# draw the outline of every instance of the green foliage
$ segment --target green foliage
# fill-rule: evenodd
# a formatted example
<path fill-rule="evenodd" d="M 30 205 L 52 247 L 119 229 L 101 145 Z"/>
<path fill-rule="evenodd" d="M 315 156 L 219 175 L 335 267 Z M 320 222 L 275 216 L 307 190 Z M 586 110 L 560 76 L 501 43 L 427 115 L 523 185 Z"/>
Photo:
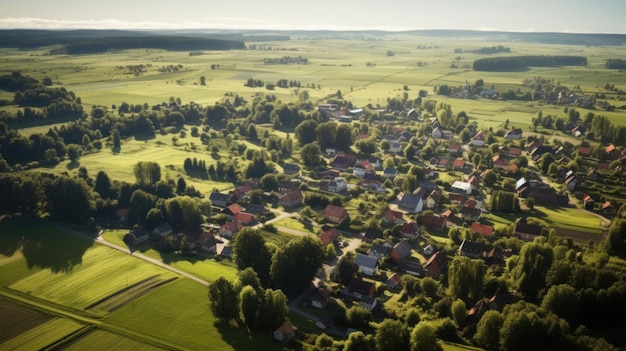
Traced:
<path fill-rule="evenodd" d="M 215 317 L 225 322 L 227 322 L 233 319 L 239 319 L 240 305 L 239 300 L 239 296 L 232 283 L 223 277 L 221 277 L 210 283 L 208 287 L 209 304 L 212 312 Z"/>

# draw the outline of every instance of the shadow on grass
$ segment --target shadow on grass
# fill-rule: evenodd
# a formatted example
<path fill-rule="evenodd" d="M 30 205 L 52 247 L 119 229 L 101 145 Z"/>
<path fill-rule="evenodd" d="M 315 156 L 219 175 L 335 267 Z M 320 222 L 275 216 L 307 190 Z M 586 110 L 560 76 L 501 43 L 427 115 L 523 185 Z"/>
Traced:
<path fill-rule="evenodd" d="M 71 272 L 74 266 L 81 264 L 83 255 L 93 245 L 93 241 L 76 237 L 44 222 L 33 218 L 11 218 L 0 223 L 0 235 L 1 253 L 6 256 L 12 256 L 17 250 L 21 249 L 29 269 L 39 268 L 48 269 L 55 273 Z"/>
<path fill-rule="evenodd" d="M 259 350 L 302 350 L 302 346 L 297 341 L 293 340 L 285 344 L 282 343 L 273 339 L 273 331 L 269 329 L 265 331 L 257 330 L 250 330 L 244 325 L 237 325 L 234 323 L 229 323 L 217 322 L 213 324 L 224 341 L 228 343 L 233 349 L 238 351 Z"/>

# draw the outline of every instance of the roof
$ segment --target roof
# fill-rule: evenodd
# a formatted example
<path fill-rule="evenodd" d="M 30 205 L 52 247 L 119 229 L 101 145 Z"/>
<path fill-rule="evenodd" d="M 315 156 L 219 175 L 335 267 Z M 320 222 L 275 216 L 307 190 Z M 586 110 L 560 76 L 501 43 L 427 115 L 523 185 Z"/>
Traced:
<path fill-rule="evenodd" d="M 372 244 L 369 254 L 372 255 L 384 256 L 388 256 L 392 250 L 392 248 L 386 244 L 381 245 L 379 244 Z"/>
<path fill-rule="evenodd" d="M 302 200 L 303 199 L 303 195 L 302 191 L 297 189 L 294 189 L 288 192 L 279 199 L 281 202 L 285 202 L 289 203 Z"/>
<path fill-rule="evenodd" d="M 286 163 L 283 165 L 283 169 L 284 173 L 289 174 L 294 174 L 299 172 L 300 171 L 300 167 L 296 164 L 290 163 Z"/>
<path fill-rule="evenodd" d="M 441 226 L 445 225 L 446 219 L 446 217 L 442 217 L 431 215 L 427 215 L 425 216 L 424 217 L 424 221 L 425 225 L 437 226 Z"/>
<path fill-rule="evenodd" d="M 378 262 L 377 258 L 370 256 L 365 255 L 358 253 L 357 254 L 355 262 L 357 266 L 363 266 L 369 268 L 374 268 L 377 266 Z"/>
<path fill-rule="evenodd" d="M 348 216 L 347 212 L 343 207 L 330 204 L 324 209 L 324 215 L 329 217 L 338 218 L 344 218 Z"/>
<path fill-rule="evenodd" d="M 296 330 L 290 321 L 287 321 L 282 325 L 276 331 L 282 334 L 283 335 L 290 335 Z"/>
<path fill-rule="evenodd" d="M 471 183 L 467 182 L 460 181 L 456 181 L 452 184 L 452 188 L 461 189 L 465 191 L 466 191 L 469 189 L 471 189 Z"/>
<path fill-rule="evenodd" d="M 373 283 L 362 280 L 357 278 L 353 278 L 350 284 L 349 289 L 350 293 L 357 293 L 362 295 L 369 296 L 375 291 L 375 286 Z"/>
<path fill-rule="evenodd" d="M 383 237 L 383 231 L 377 228 L 366 228 L 365 232 L 364 233 L 364 238 L 375 240 L 373 239 L 382 239 Z"/>
<path fill-rule="evenodd" d="M 219 227 L 221 231 L 229 231 L 231 232 L 236 231 L 242 228 L 243 227 L 240 221 L 236 220 L 235 220 L 228 222 Z"/>
<path fill-rule="evenodd" d="M 231 214 L 234 215 L 238 214 L 239 212 L 243 211 L 243 207 L 237 203 L 233 203 L 225 208 L 224 211 L 230 211 Z"/>
<path fill-rule="evenodd" d="M 400 241 L 394 245 L 393 250 L 401 258 L 405 258 L 410 256 L 411 255 L 412 247 L 410 243 L 406 240 L 402 240 Z"/>
<path fill-rule="evenodd" d="M 488 236 L 489 237 L 493 235 L 494 231 L 494 227 L 489 225 L 485 225 L 477 222 L 473 223 L 470 228 L 471 231 L 474 232 L 478 233 L 484 236 Z"/>
<path fill-rule="evenodd" d="M 459 248 L 459 252 L 469 253 L 477 255 L 481 255 L 484 253 L 485 249 L 483 245 L 481 243 L 468 240 L 464 239 L 460 245 Z"/>
<path fill-rule="evenodd" d="M 421 201 L 423 199 L 419 196 L 414 195 L 409 193 L 405 193 L 400 202 L 398 205 L 399 208 L 410 210 L 412 211 L 416 209 Z"/>

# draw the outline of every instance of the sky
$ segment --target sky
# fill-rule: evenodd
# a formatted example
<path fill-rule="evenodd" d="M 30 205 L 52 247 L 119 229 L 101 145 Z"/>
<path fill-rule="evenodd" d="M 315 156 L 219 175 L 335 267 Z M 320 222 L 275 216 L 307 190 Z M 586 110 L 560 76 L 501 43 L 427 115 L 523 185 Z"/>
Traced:
<path fill-rule="evenodd" d="M 31 29 L 76 29 L 81 28 L 102 29 L 237 29 L 314 30 L 378 30 L 455 29 L 521 32 L 550 32 L 626 34 L 626 0 L 569 1 L 561 0 L 381 0 L 267 0 L 263 1 L 255 0 L 100 0 L 0 0 L 0 29 L 26 28 Z"/>

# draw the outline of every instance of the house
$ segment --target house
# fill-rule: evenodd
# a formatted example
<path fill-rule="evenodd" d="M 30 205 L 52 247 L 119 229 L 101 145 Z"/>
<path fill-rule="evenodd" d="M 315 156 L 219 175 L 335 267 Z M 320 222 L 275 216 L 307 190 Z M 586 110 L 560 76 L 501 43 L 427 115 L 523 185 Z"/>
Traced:
<path fill-rule="evenodd" d="M 234 221 L 237 221 L 246 226 L 252 225 L 256 223 L 256 217 L 252 214 L 243 211 L 238 213 L 234 216 Z"/>
<path fill-rule="evenodd" d="M 484 237 L 489 238 L 493 237 L 494 233 L 494 227 L 489 225 L 482 224 L 478 222 L 474 222 L 470 227 L 471 232 L 480 234 Z"/>
<path fill-rule="evenodd" d="M 218 250 L 217 254 L 222 257 L 227 258 L 232 258 L 233 254 L 233 247 L 231 246 L 223 246 L 220 248 L 218 248 Z"/>
<path fill-rule="evenodd" d="M 516 158 L 522 155 L 522 149 L 517 147 L 509 147 L 507 151 L 506 150 L 506 155 L 510 158 Z"/>
<path fill-rule="evenodd" d="M 212 192 L 209 197 L 209 199 L 211 202 L 213 206 L 222 207 L 222 208 L 226 207 L 229 201 L 229 196 L 230 195 L 217 192 Z"/>
<path fill-rule="evenodd" d="M 296 175 L 300 173 L 300 168 L 297 164 L 289 163 L 285 163 L 283 166 L 283 173 L 285 174 L 292 175 Z"/>
<path fill-rule="evenodd" d="M 452 145 L 451 143 L 448 149 L 449 153 L 453 154 L 453 155 L 457 154 L 462 151 L 460 145 L 453 143 Z"/>
<path fill-rule="evenodd" d="M 452 204 L 459 204 L 465 201 L 465 194 L 450 192 L 448 196 L 449 196 L 449 199 Z"/>
<path fill-rule="evenodd" d="M 467 182 L 459 181 L 454 181 L 451 187 L 450 191 L 456 193 L 462 194 L 469 195 L 471 194 L 473 189 L 471 183 Z"/>
<path fill-rule="evenodd" d="M 392 167 L 385 167 L 383 171 L 383 177 L 388 178 L 393 178 L 397 176 L 398 174 L 398 170 Z"/>
<path fill-rule="evenodd" d="M 489 309 L 486 301 L 482 298 L 470 308 L 467 313 L 467 318 L 468 320 L 473 322 L 474 323 L 478 322 L 486 312 Z"/>
<path fill-rule="evenodd" d="M 173 233 L 173 230 L 171 226 L 168 222 L 164 222 L 152 230 L 153 237 L 159 239 L 164 237 Z"/>
<path fill-rule="evenodd" d="M 400 142 L 396 140 L 397 141 L 391 141 L 390 144 L 389 152 L 392 153 L 400 153 L 398 152 L 402 151 L 402 146 Z"/>
<path fill-rule="evenodd" d="M 523 240 L 530 241 L 534 240 L 537 237 L 542 235 L 543 227 L 539 225 L 533 224 L 527 222 L 526 218 L 520 218 L 517 222 L 515 228 L 514 235 L 518 237 Z"/>
<path fill-rule="evenodd" d="M 459 212 L 460 212 L 461 216 L 464 220 L 476 221 L 480 218 L 481 212 L 480 208 L 475 208 L 463 206 Z"/>
<path fill-rule="evenodd" d="M 146 241 L 150 238 L 150 231 L 149 233 L 146 229 L 140 228 L 139 229 L 135 229 L 130 232 L 128 238 L 131 240 L 129 240 L 132 245 L 139 245 Z"/>
<path fill-rule="evenodd" d="M 440 190 L 439 189 L 435 189 L 430 192 L 430 194 L 426 196 L 426 200 L 425 201 L 427 210 L 428 209 L 433 209 L 439 207 L 440 204 L 442 199 L 442 194 Z"/>
<path fill-rule="evenodd" d="M 213 233 L 207 231 L 203 231 L 199 238 L 197 240 L 196 245 L 202 250 L 206 252 L 212 253 L 216 253 L 217 247 L 217 241 Z"/>
<path fill-rule="evenodd" d="M 359 306 L 360 306 L 370 311 L 374 310 L 377 304 L 377 300 L 373 297 L 372 297 L 365 296 L 360 299 L 359 300 Z"/>
<path fill-rule="evenodd" d="M 466 161 L 462 159 L 455 159 L 453 162 L 453 168 L 457 170 L 461 170 L 465 168 Z"/>
<path fill-rule="evenodd" d="M 298 189 L 292 189 L 284 195 L 279 198 L 279 205 L 280 205 L 286 208 L 296 208 L 302 206 L 304 199 L 302 191 Z"/>
<path fill-rule="evenodd" d="M 336 177 L 332 179 L 325 179 L 320 181 L 319 189 L 325 191 L 336 193 L 342 192 L 343 191 L 347 189 L 347 185 L 345 181 L 342 177 Z"/>
<path fill-rule="evenodd" d="M 486 138 L 485 132 L 481 130 L 472 137 L 470 141 L 470 145 L 475 146 L 482 146 L 485 144 Z"/>
<path fill-rule="evenodd" d="M 285 343 L 292 339 L 295 335 L 295 329 L 291 322 L 287 321 L 277 329 L 274 332 L 274 339 L 281 342 Z"/>
<path fill-rule="evenodd" d="M 435 127 L 431 133 L 431 136 L 436 139 L 440 139 L 444 136 L 443 135 L 442 129 L 437 126 L 438 127 Z"/>
<path fill-rule="evenodd" d="M 343 222 L 349 216 L 347 212 L 343 207 L 330 204 L 324 209 L 323 214 L 324 218 L 334 223 L 339 224 Z"/>
<path fill-rule="evenodd" d="M 329 314 L 326 314 L 323 316 L 315 322 L 315 326 L 319 328 L 324 330 L 329 329 L 334 325 L 334 321 L 333 317 Z"/>
<path fill-rule="evenodd" d="M 471 258 L 482 258 L 485 254 L 485 248 L 481 243 L 464 239 L 460 245 L 458 251 L 459 255 L 464 256 Z"/>
<path fill-rule="evenodd" d="M 384 224 L 388 225 L 392 225 L 403 224 L 407 222 L 403 219 L 403 213 L 399 211 L 395 211 L 388 208 L 383 212 L 383 217 L 382 219 Z"/>
<path fill-rule="evenodd" d="M 356 257 L 355 262 L 358 267 L 359 271 L 365 275 L 372 276 L 376 275 L 377 271 L 378 260 L 374 257 L 361 254 L 358 252 Z"/>
<path fill-rule="evenodd" d="M 401 231 L 401 235 L 405 238 L 418 238 L 420 234 L 420 229 L 418 223 L 414 221 L 407 223 L 402 227 Z"/>
<path fill-rule="evenodd" d="M 406 240 L 401 240 L 394 245 L 390 255 L 393 261 L 397 264 L 410 257 L 413 249 L 410 243 Z"/>
<path fill-rule="evenodd" d="M 253 186 L 249 184 L 246 184 L 238 186 L 232 191 L 232 197 L 236 200 L 234 201 L 248 198 L 253 189 Z"/>
<path fill-rule="evenodd" d="M 248 213 L 255 216 L 262 215 L 267 215 L 271 213 L 271 212 L 267 207 L 262 204 L 256 204 L 250 203 L 248 204 L 247 204 L 244 211 L 242 212 Z"/>
<path fill-rule="evenodd" d="M 428 244 L 427 246 L 423 248 L 423 251 L 424 255 L 429 256 L 433 254 L 435 250 L 434 246 L 432 244 Z"/>
<path fill-rule="evenodd" d="M 426 276 L 439 280 L 441 275 L 446 273 L 447 269 L 447 265 L 448 261 L 447 256 L 444 251 L 437 251 L 429 258 L 427 262 L 424 266 L 426 272 Z"/>
<path fill-rule="evenodd" d="M 311 294 L 310 301 L 312 306 L 320 309 L 324 309 L 330 301 L 331 299 L 330 292 L 323 286 L 319 286 L 315 291 L 312 295 Z"/>
<path fill-rule="evenodd" d="M 405 273 L 418 277 L 422 278 L 426 276 L 426 272 L 423 266 L 420 261 L 414 258 L 410 257 L 408 259 L 404 260 L 398 265 L 398 269 Z"/>
<path fill-rule="evenodd" d="M 392 248 L 389 243 L 385 243 L 383 244 L 372 244 L 368 255 L 377 259 L 381 259 L 389 256 L 392 250 Z"/>
<path fill-rule="evenodd" d="M 500 154 L 498 153 L 492 157 L 492 165 L 494 169 L 498 168 L 503 169 L 507 168 L 509 165 L 509 161 Z"/>
<path fill-rule="evenodd" d="M 327 230 L 323 231 L 320 235 L 320 240 L 322 241 L 324 248 L 325 248 L 334 241 L 341 236 L 341 232 L 336 228 L 332 227 Z"/>
<path fill-rule="evenodd" d="M 223 209 L 222 209 L 221 213 L 225 214 L 229 219 L 231 219 L 240 212 L 243 211 L 243 207 L 237 203 L 233 203 L 233 204 L 227 206 Z"/>
<path fill-rule="evenodd" d="M 409 193 L 405 193 L 399 203 L 397 207 L 410 213 L 420 213 L 423 209 L 423 202 L 422 197 Z"/>
<path fill-rule="evenodd" d="M 366 228 L 363 234 L 363 239 L 361 239 L 367 243 L 371 244 L 374 240 L 383 238 L 383 232 L 381 229 L 375 228 Z"/>
<path fill-rule="evenodd" d="M 440 216 L 431 215 L 427 215 L 423 217 L 424 223 L 424 225 L 427 229 L 441 232 L 445 230 L 446 224 L 446 217 Z"/>
<path fill-rule="evenodd" d="M 233 220 L 233 221 L 228 222 L 220 226 L 219 231 L 218 231 L 220 236 L 225 237 L 231 239 L 234 237 L 237 232 L 243 228 L 243 224 L 237 220 Z"/>
<path fill-rule="evenodd" d="M 366 173 L 366 167 L 360 164 L 356 164 L 353 168 L 353 175 L 360 177 L 363 177 Z"/>
<path fill-rule="evenodd" d="M 388 288 L 392 291 L 399 291 L 401 288 L 401 276 L 397 273 L 394 272 L 385 282 Z"/>
<path fill-rule="evenodd" d="M 586 194 L 583 196 L 583 200 L 584 208 L 587 210 L 593 210 L 595 205 L 595 201 L 590 195 Z"/>
<path fill-rule="evenodd" d="M 523 130 L 520 128 L 511 128 L 510 130 L 506 132 L 504 138 L 507 139 L 516 140 L 521 138 L 522 136 Z"/>
<path fill-rule="evenodd" d="M 358 300 L 362 299 L 364 297 L 374 297 L 376 289 L 374 284 L 370 282 L 362 280 L 358 278 L 353 278 L 348 288 L 348 292 L 350 296 Z"/>

